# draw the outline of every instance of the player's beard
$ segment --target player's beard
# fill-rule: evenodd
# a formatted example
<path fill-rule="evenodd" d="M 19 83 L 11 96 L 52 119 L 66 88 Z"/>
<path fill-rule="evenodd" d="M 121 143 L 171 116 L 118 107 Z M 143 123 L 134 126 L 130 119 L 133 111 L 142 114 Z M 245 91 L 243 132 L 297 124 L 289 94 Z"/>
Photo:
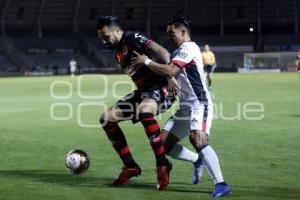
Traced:
<path fill-rule="evenodd" d="M 106 42 L 105 46 L 109 49 L 112 50 L 116 49 L 118 45 L 118 42 L 113 40 L 114 41 L 109 42 L 111 41 Z"/>
<path fill-rule="evenodd" d="M 117 45 L 112 43 L 108 43 L 110 44 L 106 44 L 106 47 L 111 50 L 112 50 L 116 49 Z"/>

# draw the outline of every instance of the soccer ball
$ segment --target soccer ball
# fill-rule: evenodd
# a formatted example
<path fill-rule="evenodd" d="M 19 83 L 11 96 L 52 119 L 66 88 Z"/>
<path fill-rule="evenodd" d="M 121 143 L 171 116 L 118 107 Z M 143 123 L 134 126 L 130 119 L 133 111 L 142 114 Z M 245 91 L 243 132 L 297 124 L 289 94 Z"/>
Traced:
<path fill-rule="evenodd" d="M 90 164 L 90 160 L 87 154 L 87 153 L 82 150 L 80 150 L 76 149 L 71 151 L 66 155 L 65 162 L 66 167 L 70 170 L 72 174 L 78 175 L 83 173 L 89 168 Z"/>

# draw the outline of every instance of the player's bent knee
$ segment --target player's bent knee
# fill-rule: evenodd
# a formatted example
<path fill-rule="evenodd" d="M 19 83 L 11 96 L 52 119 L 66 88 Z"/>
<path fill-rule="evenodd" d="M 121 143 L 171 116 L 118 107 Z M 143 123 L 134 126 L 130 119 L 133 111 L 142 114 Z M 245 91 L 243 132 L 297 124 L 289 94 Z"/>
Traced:
<path fill-rule="evenodd" d="M 138 113 L 151 113 L 156 115 L 158 105 L 157 104 L 154 100 L 150 99 L 146 99 L 148 100 L 145 100 L 139 105 L 137 111 L 138 109 Z"/>
<path fill-rule="evenodd" d="M 150 106 L 142 105 L 144 106 L 140 106 L 138 109 L 138 112 L 139 114 L 144 113 L 150 113 L 155 114 L 154 110 L 156 110 Z"/>
<path fill-rule="evenodd" d="M 203 131 L 191 131 L 189 138 L 191 143 L 195 149 L 196 149 L 198 153 L 199 152 L 203 149 L 208 145 L 208 141 L 207 136 Z"/>
<path fill-rule="evenodd" d="M 196 143 L 198 139 L 199 136 L 198 136 L 196 132 L 191 132 L 190 136 L 189 134 L 189 139 L 192 144 Z"/>
<path fill-rule="evenodd" d="M 105 113 L 102 113 L 100 117 L 99 122 L 102 127 L 105 127 L 108 123 L 108 121 L 106 117 Z"/>
<path fill-rule="evenodd" d="M 100 117 L 99 121 L 102 126 L 104 126 L 109 122 L 118 122 L 121 117 L 121 115 L 118 110 L 119 109 L 114 109 L 113 107 L 111 108 L 110 108 L 102 113 Z"/>
<path fill-rule="evenodd" d="M 109 118 L 110 114 L 111 116 L 112 109 L 110 108 L 106 110 L 101 114 L 100 119 L 101 120 L 99 120 L 101 125 L 106 122 L 111 120 Z"/>

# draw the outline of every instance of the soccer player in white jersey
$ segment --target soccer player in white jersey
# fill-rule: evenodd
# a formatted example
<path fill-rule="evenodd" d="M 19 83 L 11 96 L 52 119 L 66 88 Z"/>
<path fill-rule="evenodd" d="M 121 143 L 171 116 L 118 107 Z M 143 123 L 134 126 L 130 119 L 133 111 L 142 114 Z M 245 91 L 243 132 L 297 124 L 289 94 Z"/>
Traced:
<path fill-rule="evenodd" d="M 173 53 L 169 64 L 161 64 L 151 60 L 147 56 L 139 54 L 135 51 L 136 57 L 132 58 L 132 63 L 131 68 L 133 69 L 140 64 L 144 64 L 156 73 L 170 77 L 175 77 L 178 83 L 180 105 L 179 109 L 167 122 L 164 128 L 165 131 L 169 132 L 165 140 L 165 150 L 169 151 L 169 155 L 175 158 L 195 162 L 204 162 L 206 167 L 214 182 L 215 188 L 210 197 L 214 198 L 228 195 L 231 190 L 229 185 L 225 183 L 219 163 L 218 156 L 208 142 L 213 116 L 213 106 L 209 91 L 205 83 L 205 78 L 200 48 L 190 38 L 190 23 L 182 17 L 174 17 L 167 27 L 167 33 L 177 48 Z M 195 156 L 191 151 L 176 142 L 187 136 L 189 136 L 191 142 L 199 154 Z"/>

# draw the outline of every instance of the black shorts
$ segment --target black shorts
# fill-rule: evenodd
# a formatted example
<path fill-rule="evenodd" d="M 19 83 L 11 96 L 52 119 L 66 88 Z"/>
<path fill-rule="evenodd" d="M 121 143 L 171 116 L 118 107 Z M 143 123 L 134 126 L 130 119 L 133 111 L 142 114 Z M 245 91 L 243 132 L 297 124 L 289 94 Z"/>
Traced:
<path fill-rule="evenodd" d="M 127 95 L 125 96 L 116 103 L 116 106 L 122 110 L 122 112 L 124 120 L 130 120 L 134 123 L 138 122 L 138 116 L 137 109 L 140 103 L 145 99 L 152 99 L 156 102 L 158 106 L 158 110 L 157 115 L 164 112 L 172 106 L 176 99 L 174 95 L 168 95 L 166 92 L 166 88 L 162 88 L 161 86 L 153 86 L 145 90 L 135 90 Z"/>
<path fill-rule="evenodd" d="M 208 65 L 204 65 L 204 71 L 207 73 L 212 73 L 213 71 L 213 65 L 212 65 L 206 64 Z"/>

